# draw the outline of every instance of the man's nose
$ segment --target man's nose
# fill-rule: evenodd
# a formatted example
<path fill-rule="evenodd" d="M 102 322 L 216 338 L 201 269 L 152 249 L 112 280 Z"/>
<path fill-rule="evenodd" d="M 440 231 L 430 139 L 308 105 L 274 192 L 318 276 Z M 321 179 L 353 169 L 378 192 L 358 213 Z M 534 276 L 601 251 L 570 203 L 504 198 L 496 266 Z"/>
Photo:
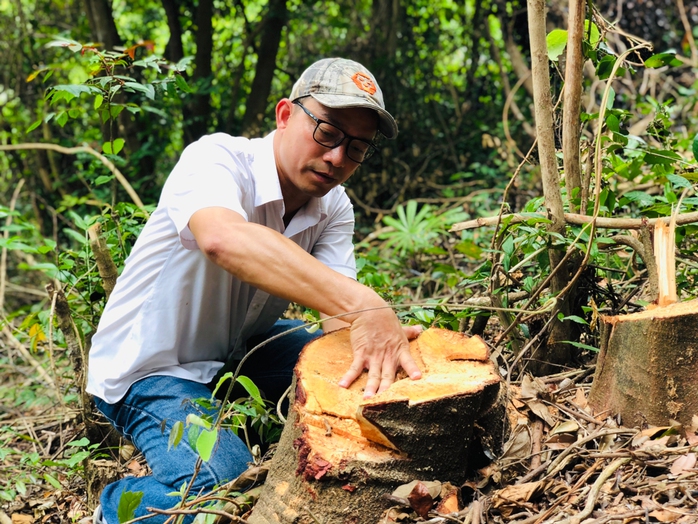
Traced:
<path fill-rule="evenodd" d="M 346 160 L 347 162 L 346 150 L 347 144 L 346 139 L 338 145 L 326 151 L 325 155 L 323 155 L 323 159 L 331 163 L 335 167 L 339 168 L 344 167 Z"/>

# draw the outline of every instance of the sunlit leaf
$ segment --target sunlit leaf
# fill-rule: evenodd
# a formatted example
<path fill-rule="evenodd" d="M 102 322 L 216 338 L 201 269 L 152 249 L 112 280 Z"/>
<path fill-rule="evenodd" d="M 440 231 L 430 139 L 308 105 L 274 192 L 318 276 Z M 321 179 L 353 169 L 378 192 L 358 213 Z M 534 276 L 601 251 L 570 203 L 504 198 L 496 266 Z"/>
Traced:
<path fill-rule="evenodd" d="M 62 486 L 60 482 L 54 477 L 48 473 L 43 474 L 44 481 L 45 480 L 52 486 L 57 489 L 62 489 Z"/>
<path fill-rule="evenodd" d="M 209 430 L 212 426 L 211 422 L 197 415 L 193 414 L 188 414 L 186 418 L 186 425 L 193 425 L 205 428 Z"/>
<path fill-rule="evenodd" d="M 173 448 L 177 447 L 183 437 L 184 431 L 184 425 L 180 420 L 174 423 L 169 435 L 168 442 L 168 451 Z"/>
<path fill-rule="evenodd" d="M 245 376 L 239 376 L 236 381 L 241 384 L 252 398 L 257 402 L 261 404 L 264 403 L 259 390 L 252 380 Z"/>
<path fill-rule="evenodd" d="M 559 29 L 555 29 L 548 34 L 546 38 L 547 49 L 548 51 L 548 56 L 551 61 L 556 61 L 563 52 L 567 44 L 568 34 L 566 30 Z"/>
<path fill-rule="evenodd" d="M 120 522 L 126 522 L 133 519 L 135 516 L 135 512 L 141 502 L 143 496 L 143 492 L 139 492 L 123 491 L 121 494 L 117 510 L 117 516 Z"/>
<path fill-rule="evenodd" d="M 203 430 L 199 435 L 196 442 L 196 451 L 204 462 L 208 462 L 210 459 L 217 440 L 217 431 L 215 428 L 211 430 Z"/>
<path fill-rule="evenodd" d="M 676 58 L 676 54 L 673 52 L 664 52 L 653 55 L 647 59 L 644 63 L 645 67 L 652 68 L 657 68 L 665 66 L 665 65 L 678 66 L 682 65 L 682 62 Z"/>

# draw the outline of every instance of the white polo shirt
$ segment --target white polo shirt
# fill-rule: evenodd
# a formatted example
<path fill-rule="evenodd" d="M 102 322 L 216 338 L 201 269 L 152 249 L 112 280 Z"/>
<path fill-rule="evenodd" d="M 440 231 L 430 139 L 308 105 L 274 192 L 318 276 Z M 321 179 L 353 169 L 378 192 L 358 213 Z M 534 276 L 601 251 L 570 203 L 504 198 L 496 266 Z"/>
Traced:
<path fill-rule="evenodd" d="M 285 310 L 289 302 L 263 292 L 237 279 L 205 257 L 188 227 L 189 218 L 198 210 L 209 207 L 223 207 L 236 211 L 248 221 L 266 226 L 286 236 L 323 263 L 347 277 L 356 278 L 352 239 L 354 224 L 353 208 L 342 187 L 337 187 L 321 198 L 313 198 L 297 212 L 287 227 L 283 224 L 284 205 L 274 159 L 273 133 L 264 138 L 250 140 L 220 133 L 204 137 L 187 147 L 164 185 L 159 205 L 145 226 L 130 255 L 111 295 L 93 339 L 90 353 L 87 391 L 111 404 L 120 400 L 135 381 L 151 375 L 169 375 L 204 383 L 211 380 L 232 351 L 239 357 L 244 355 L 246 339 L 269 329 Z"/>

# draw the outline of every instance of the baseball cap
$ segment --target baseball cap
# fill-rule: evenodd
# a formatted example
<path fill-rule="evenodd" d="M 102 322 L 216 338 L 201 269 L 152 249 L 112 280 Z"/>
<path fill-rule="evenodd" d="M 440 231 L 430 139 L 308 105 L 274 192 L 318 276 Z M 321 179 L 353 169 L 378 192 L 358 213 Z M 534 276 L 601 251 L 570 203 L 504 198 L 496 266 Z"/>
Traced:
<path fill-rule="evenodd" d="M 382 92 L 373 75 L 362 65 L 352 60 L 341 58 L 327 58 L 315 62 L 305 70 L 293 87 L 290 97 L 291 101 L 307 96 L 311 96 L 324 106 L 332 108 L 367 108 L 376 111 L 379 117 L 379 131 L 387 138 L 391 139 L 398 135 L 398 128 L 394 118 L 385 108 Z"/>

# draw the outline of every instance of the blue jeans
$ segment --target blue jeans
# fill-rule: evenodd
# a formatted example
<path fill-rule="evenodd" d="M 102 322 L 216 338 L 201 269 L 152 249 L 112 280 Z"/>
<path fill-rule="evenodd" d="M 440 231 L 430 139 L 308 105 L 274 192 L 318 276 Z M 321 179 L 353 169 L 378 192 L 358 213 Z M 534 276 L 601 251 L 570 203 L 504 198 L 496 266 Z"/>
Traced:
<path fill-rule="evenodd" d="M 141 503 L 135 513 L 136 517 L 149 514 L 147 507 L 166 509 L 174 507 L 180 500 L 173 492 L 178 491 L 183 483 L 191 480 L 198 454 L 189 444 L 186 434 L 177 447 L 168 450 L 168 439 L 174 423 L 178 421 L 184 422 L 188 414 L 200 414 L 202 409 L 185 400 L 211 397 L 211 390 L 204 384 L 169 376 L 151 376 L 140 380 L 132 385 L 125 397 L 115 404 L 109 404 L 98 398 L 93 398 L 97 407 L 120 433 L 130 440 L 144 455 L 152 471 L 152 476 L 138 478 L 127 477 L 106 486 L 101 496 L 103 516 L 108 524 L 119 524 L 117 513 L 122 491 L 143 492 Z M 302 329 L 267 344 L 251 355 L 240 373 L 251 378 L 269 400 L 277 401 L 290 384 L 294 366 L 301 350 L 305 344 L 323 332 L 311 334 Z M 245 444 L 231 430 L 221 430 L 210 461 L 203 463 L 189 493 L 193 495 L 211 489 L 216 485 L 235 479 L 245 470 L 252 457 Z M 250 338 L 248 349 L 278 333 L 300 325 L 300 321 L 279 320 L 264 336 Z M 163 515 L 148 519 L 147 523 L 163 523 L 167 517 Z M 188 517 L 183 522 L 191 522 L 194 517 Z"/>

